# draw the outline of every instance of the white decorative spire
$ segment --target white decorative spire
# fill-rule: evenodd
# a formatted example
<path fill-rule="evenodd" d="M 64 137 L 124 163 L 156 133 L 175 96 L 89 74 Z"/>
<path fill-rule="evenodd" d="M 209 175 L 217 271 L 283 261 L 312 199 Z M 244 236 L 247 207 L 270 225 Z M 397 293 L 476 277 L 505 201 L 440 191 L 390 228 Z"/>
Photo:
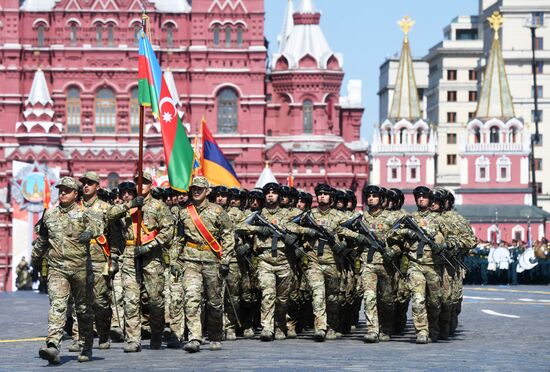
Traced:
<path fill-rule="evenodd" d="M 494 36 L 488 61 L 486 67 L 476 113 L 476 118 L 492 118 L 494 117 L 504 119 L 515 117 L 515 112 L 502 54 L 498 33 L 502 23 L 502 15 L 496 11 L 487 19 L 494 31 Z"/>
<path fill-rule="evenodd" d="M 410 50 L 408 34 L 415 22 L 406 16 L 402 20 L 398 22 L 404 33 L 404 38 L 394 91 L 394 94 L 390 111 L 389 118 L 394 120 L 405 119 L 412 121 L 421 117 L 420 101 L 414 74 L 414 68 Z"/>
<path fill-rule="evenodd" d="M 257 181 L 255 185 L 256 188 L 261 188 L 268 183 L 273 182 L 277 183 L 277 181 L 270 167 L 268 162 L 266 162 L 266 164 Z"/>
<path fill-rule="evenodd" d="M 279 53 L 274 54 L 273 59 L 273 67 L 274 69 L 280 57 L 284 56 L 288 62 L 289 69 L 297 69 L 302 58 L 308 55 L 312 57 L 316 62 L 319 69 L 326 69 L 329 60 L 333 55 L 338 62 L 340 69 L 343 64 L 343 58 L 341 54 L 333 52 L 328 43 L 319 24 L 320 22 L 320 13 L 316 11 L 312 0 L 303 0 L 299 8 L 293 15 L 293 26 L 287 39 Z"/>
<path fill-rule="evenodd" d="M 154 0 L 155 7 L 158 12 L 175 13 L 187 13 L 191 12 L 191 7 L 187 0 Z"/>
<path fill-rule="evenodd" d="M 281 33 L 278 37 L 279 47 L 279 53 L 282 53 L 285 47 L 287 41 L 293 28 L 294 24 L 293 17 L 294 11 L 294 7 L 293 0 L 288 0 L 288 2 L 282 29 Z"/>
<path fill-rule="evenodd" d="M 44 73 L 41 69 L 38 69 L 35 74 L 32 84 L 28 99 L 25 101 L 25 105 L 35 105 L 39 103 L 45 106 L 48 104 L 53 104 L 53 100 L 52 102 Z"/>

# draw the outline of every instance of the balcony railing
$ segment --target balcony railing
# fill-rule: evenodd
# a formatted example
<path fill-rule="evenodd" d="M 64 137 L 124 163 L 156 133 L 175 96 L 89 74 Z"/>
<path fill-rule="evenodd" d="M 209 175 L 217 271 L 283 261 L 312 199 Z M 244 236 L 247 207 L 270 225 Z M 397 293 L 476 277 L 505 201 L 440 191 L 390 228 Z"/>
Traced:
<path fill-rule="evenodd" d="M 474 143 L 472 144 L 467 144 L 463 145 L 463 151 L 468 152 L 498 152 L 502 151 L 509 152 L 520 152 L 524 151 L 523 143 Z"/>

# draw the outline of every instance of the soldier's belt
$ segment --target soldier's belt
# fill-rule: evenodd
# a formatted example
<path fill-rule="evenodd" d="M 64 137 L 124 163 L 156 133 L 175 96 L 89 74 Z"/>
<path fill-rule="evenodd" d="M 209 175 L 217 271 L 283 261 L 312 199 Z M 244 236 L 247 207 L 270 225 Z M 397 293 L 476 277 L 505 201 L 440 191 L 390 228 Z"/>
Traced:
<path fill-rule="evenodd" d="M 190 242 L 186 242 L 185 246 L 188 247 L 199 250 L 208 251 L 210 250 L 210 246 L 206 244 L 201 244 Z"/>
<path fill-rule="evenodd" d="M 158 230 L 155 230 L 151 231 L 147 234 L 141 236 L 141 243 L 144 244 L 148 243 L 154 240 L 158 234 Z M 136 245 L 136 239 L 132 239 L 130 240 L 126 240 L 126 245 Z"/>

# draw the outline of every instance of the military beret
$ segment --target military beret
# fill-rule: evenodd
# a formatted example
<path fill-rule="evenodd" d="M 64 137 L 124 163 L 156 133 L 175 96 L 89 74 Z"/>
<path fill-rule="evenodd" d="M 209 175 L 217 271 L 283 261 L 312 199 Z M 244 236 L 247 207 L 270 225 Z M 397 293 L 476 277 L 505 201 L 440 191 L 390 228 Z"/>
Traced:
<path fill-rule="evenodd" d="M 55 187 L 58 188 L 62 187 L 62 186 L 70 188 L 74 190 L 78 190 L 79 189 L 79 185 L 77 181 L 72 177 L 65 176 L 60 179 Z"/>
<path fill-rule="evenodd" d="M 81 178 L 80 176 L 79 180 L 80 182 L 84 182 L 84 180 L 89 180 L 95 182 L 99 184 L 100 183 L 100 179 L 99 175 L 95 172 L 91 171 L 89 171 L 85 173 L 84 174 Z"/>

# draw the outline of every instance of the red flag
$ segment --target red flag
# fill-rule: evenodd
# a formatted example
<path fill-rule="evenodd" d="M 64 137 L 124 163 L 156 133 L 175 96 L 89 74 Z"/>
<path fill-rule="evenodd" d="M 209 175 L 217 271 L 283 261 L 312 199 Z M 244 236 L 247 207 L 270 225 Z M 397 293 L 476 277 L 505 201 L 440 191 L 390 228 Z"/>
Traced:
<path fill-rule="evenodd" d="M 47 209 L 49 206 L 51 202 L 51 190 L 49 182 L 47 175 L 45 175 L 44 178 L 44 189 L 43 196 L 44 194 L 43 201 L 44 209 Z"/>

